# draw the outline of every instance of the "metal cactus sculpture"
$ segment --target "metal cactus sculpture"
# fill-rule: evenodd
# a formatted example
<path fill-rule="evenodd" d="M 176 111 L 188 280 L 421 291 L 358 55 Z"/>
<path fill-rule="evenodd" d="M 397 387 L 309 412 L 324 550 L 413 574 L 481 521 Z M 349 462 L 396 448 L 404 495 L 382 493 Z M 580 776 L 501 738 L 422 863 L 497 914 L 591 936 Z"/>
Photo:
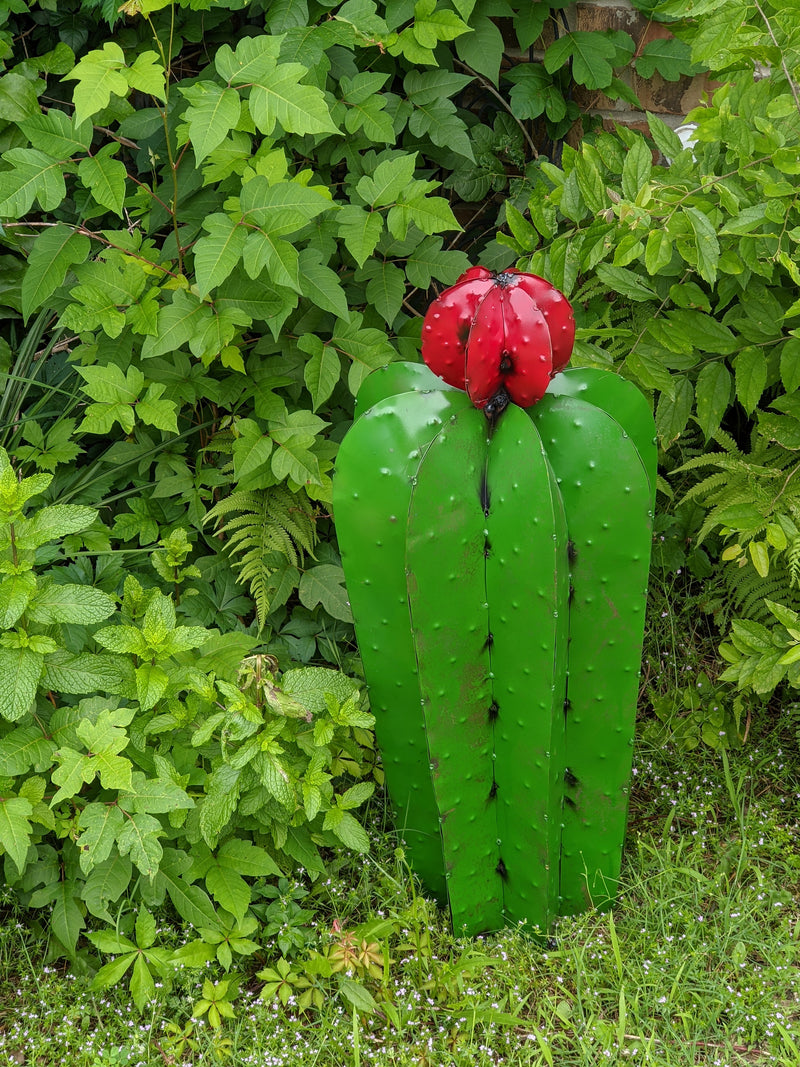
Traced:
<path fill-rule="evenodd" d="M 423 364 L 395 363 L 370 375 L 359 392 L 355 422 L 340 447 L 334 489 L 335 521 L 389 792 L 415 869 L 430 890 L 450 906 L 455 932 L 471 934 L 522 921 L 545 931 L 557 914 L 572 914 L 614 898 L 625 826 L 650 547 L 655 473 L 654 427 L 647 403 L 635 387 L 611 373 L 592 369 L 562 371 L 571 355 L 575 325 L 568 301 L 544 279 L 510 270 L 497 274 L 474 266 L 432 304 L 423 322 Z"/>

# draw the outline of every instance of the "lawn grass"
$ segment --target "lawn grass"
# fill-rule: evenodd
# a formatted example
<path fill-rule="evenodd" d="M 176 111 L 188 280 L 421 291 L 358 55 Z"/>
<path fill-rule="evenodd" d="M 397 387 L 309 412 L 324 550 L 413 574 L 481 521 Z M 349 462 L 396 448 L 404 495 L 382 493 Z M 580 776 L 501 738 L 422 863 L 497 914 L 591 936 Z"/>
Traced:
<path fill-rule="evenodd" d="M 724 759 L 704 749 L 687 754 L 638 747 L 622 888 L 614 914 L 591 913 L 561 922 L 545 944 L 516 929 L 472 940 L 454 940 L 440 911 L 421 895 L 376 802 L 372 814 L 373 853 L 366 861 L 340 860 L 327 879 L 287 887 L 281 937 L 294 941 L 282 996 L 258 998 L 266 983 L 253 975 L 282 958 L 274 938 L 263 936 L 260 953 L 233 961 L 240 969 L 228 991 L 234 1014 L 217 1029 L 191 1016 L 206 983 L 227 980 L 222 968 L 178 971 L 172 988 L 141 1017 L 131 1003 L 125 982 L 102 994 L 89 990 L 91 975 L 44 963 L 42 941 L 10 903 L 2 913 L 0 936 L 0 1065 L 97 1067 L 228 1063 L 236 1067 L 336 1067 L 545 1065 L 567 1067 L 606 1064 L 691 1065 L 800 1064 L 800 852 L 798 846 L 798 761 L 794 734 L 774 723 Z M 308 952 L 347 948 L 349 930 L 373 943 L 372 958 L 349 973 L 348 999 L 335 977 L 318 983 L 321 1006 L 299 1009 Z M 191 936 L 163 919 L 159 940 L 172 947 Z M 350 1003 L 366 988 L 376 1009 L 359 1014 Z"/>

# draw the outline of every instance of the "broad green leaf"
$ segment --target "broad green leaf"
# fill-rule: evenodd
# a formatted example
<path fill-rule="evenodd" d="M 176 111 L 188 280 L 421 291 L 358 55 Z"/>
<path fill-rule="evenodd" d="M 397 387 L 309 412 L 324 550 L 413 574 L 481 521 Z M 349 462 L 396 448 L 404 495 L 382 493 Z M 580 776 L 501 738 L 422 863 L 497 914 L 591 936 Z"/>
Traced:
<path fill-rule="evenodd" d="M 416 153 L 397 155 L 382 161 L 375 169 L 372 175 L 365 175 L 359 179 L 356 189 L 365 202 L 373 207 L 384 206 L 397 201 L 413 180 L 416 166 Z"/>
<path fill-rule="evenodd" d="M 223 44 L 215 53 L 214 61 L 218 74 L 230 84 L 245 85 L 263 81 L 276 67 L 281 45 L 280 36 L 260 36 L 256 38 L 245 37 L 238 41 L 234 52 L 228 44 Z"/>
<path fill-rule="evenodd" d="M 77 80 L 73 95 L 76 121 L 80 123 L 96 114 L 108 105 L 112 93 L 123 98 L 127 96 L 129 87 L 127 79 L 123 71 L 125 64 L 124 52 L 115 41 L 105 41 L 102 50 L 92 50 L 82 57 L 74 69 L 65 76 L 63 80 Z"/>
<path fill-rule="evenodd" d="M 301 80 L 309 73 L 305 67 L 296 63 L 283 63 L 259 79 L 250 91 L 250 110 L 253 120 L 260 131 L 268 136 L 272 133 L 277 122 L 285 132 L 303 134 L 338 133 L 337 129 L 332 120 L 322 91 L 314 86 L 302 84 Z"/>
<path fill-rule="evenodd" d="M 349 978 L 341 977 L 339 981 L 339 991 L 346 1001 L 357 1011 L 363 1014 L 370 1014 L 380 1010 L 379 1005 L 366 987 L 361 983 Z M 368 849 L 361 849 L 362 852 Z"/>
<path fill-rule="evenodd" d="M 131 787 L 120 794 L 119 803 L 124 810 L 153 814 L 166 814 L 170 812 L 194 807 L 194 801 L 181 786 L 165 778 L 147 778 L 138 771 L 133 771 Z"/>
<path fill-rule="evenodd" d="M 735 373 L 736 395 L 748 415 L 752 414 L 758 403 L 765 388 L 767 376 L 767 361 L 762 349 L 755 347 L 750 347 L 739 352 L 735 360 Z"/>
<path fill-rule="evenodd" d="M 104 964 L 97 972 L 92 981 L 91 985 L 94 990 L 100 991 L 117 986 L 138 955 L 134 952 L 127 952 Z"/>
<path fill-rule="evenodd" d="M 132 869 L 130 860 L 115 853 L 106 860 L 96 865 L 87 877 L 82 896 L 85 903 L 91 914 L 112 923 L 114 921 L 107 906 L 117 901 L 130 884 Z"/>
<path fill-rule="evenodd" d="M 214 314 L 212 308 L 193 294 L 179 290 L 174 293 L 171 304 L 161 307 L 158 316 L 158 333 L 154 336 L 145 338 L 142 349 L 142 358 L 146 359 L 174 352 L 191 341 L 202 336 Z"/>
<path fill-rule="evenodd" d="M 245 244 L 243 258 L 245 269 L 250 277 L 254 279 L 258 278 L 264 270 L 275 285 L 291 288 L 300 291 L 299 268 L 299 255 L 294 245 L 268 232 L 258 230 L 250 232 Z M 246 230 L 242 227 L 239 231 L 244 234 Z"/>
<path fill-rule="evenodd" d="M 193 885 L 183 877 L 191 865 L 189 857 L 184 853 L 172 848 L 165 848 L 156 884 L 166 890 L 174 907 L 183 920 L 198 928 L 205 927 L 216 929 L 219 924 L 213 904 L 204 890 L 197 885 Z"/>
<path fill-rule="evenodd" d="M 33 809 L 31 803 L 26 799 L 19 797 L 0 797 L 0 843 L 5 851 L 11 857 L 20 873 L 24 871 L 31 833 L 31 828 L 29 818 Z"/>
<path fill-rule="evenodd" d="M 765 578 L 768 576 L 770 567 L 769 550 L 765 542 L 761 542 L 751 541 L 748 547 L 749 552 L 753 565 L 760 577 Z"/>
<path fill-rule="evenodd" d="M 204 219 L 203 227 L 209 235 L 197 240 L 194 246 L 195 268 L 198 292 L 201 296 L 205 296 L 227 278 L 241 258 L 248 237 L 246 227 L 237 224 L 225 213 L 215 213 Z"/>
<path fill-rule="evenodd" d="M 677 380 L 673 397 L 665 393 L 660 394 L 656 411 L 656 430 L 663 448 L 667 449 L 673 442 L 677 440 L 686 428 L 694 403 L 694 388 L 687 377 L 681 376 Z"/>
<path fill-rule="evenodd" d="M 313 335 L 308 338 L 313 344 L 314 351 L 304 369 L 304 380 L 312 399 L 313 410 L 316 411 L 330 396 L 340 379 L 341 373 L 341 363 L 338 355 L 332 346 L 326 345 Z M 300 338 L 300 347 L 305 347 Z"/>
<path fill-rule="evenodd" d="M 730 402 L 731 396 L 731 375 L 722 361 L 707 363 L 702 369 L 696 382 L 696 404 L 698 421 L 707 441 L 718 428 Z"/>
<path fill-rule="evenodd" d="M 37 83 L 41 90 L 44 83 L 34 81 L 18 73 L 11 71 L 7 72 L 0 77 L 0 120 L 6 122 L 21 123 L 25 120 L 40 114 L 37 92 Z"/>
<path fill-rule="evenodd" d="M 36 589 L 37 584 L 35 575 L 29 571 L 16 575 L 10 575 L 0 578 L 0 629 L 9 629 L 14 626 L 17 621 L 26 609 L 30 600 Z"/>
<path fill-rule="evenodd" d="M 44 655 L 27 648 L 0 648 L 0 717 L 12 721 L 16 721 L 29 711 L 34 700 L 44 664 Z"/>
<path fill-rule="evenodd" d="M 61 622 L 91 625 L 107 619 L 116 609 L 116 601 L 109 595 L 96 588 L 74 584 L 57 584 L 51 581 L 42 584 L 31 602 L 29 609 L 29 617 L 34 621 L 46 624 Z"/>
<path fill-rule="evenodd" d="M 421 196 L 411 199 L 404 199 L 401 204 L 391 209 L 389 217 L 389 227 L 395 236 L 400 236 L 393 226 L 393 215 L 401 213 L 406 216 L 424 233 L 430 235 L 448 230 L 460 230 L 461 227 L 452 211 L 449 203 L 444 197 L 432 196 Z M 401 240 L 406 236 L 404 228 Z"/>
<path fill-rule="evenodd" d="M 341 209 L 336 218 L 338 233 L 344 242 L 345 246 L 360 268 L 373 253 L 383 231 L 383 218 L 379 213 L 366 210 L 354 204 L 348 204 Z"/>
<path fill-rule="evenodd" d="M 327 612 L 334 617 L 346 622 L 352 621 L 352 614 L 344 585 L 344 572 L 340 566 L 329 564 L 320 564 L 306 571 L 301 579 L 298 591 L 301 603 L 312 610 L 320 602 Z"/>
<path fill-rule="evenodd" d="M 628 200 L 635 201 L 639 193 L 649 180 L 652 172 L 652 158 L 651 151 L 643 137 L 636 137 L 626 155 L 621 178 L 623 194 Z"/>
<path fill-rule="evenodd" d="M 52 211 L 60 205 L 66 194 L 62 162 L 37 149 L 13 148 L 5 152 L 3 156 L 5 162 L 12 164 L 11 168 L 0 172 L 0 218 L 20 219 L 29 212 L 36 198 L 44 211 Z"/>
<path fill-rule="evenodd" d="M 56 158 L 67 159 L 77 154 L 84 154 L 90 150 L 92 135 L 91 126 L 88 122 L 77 126 L 66 113 L 56 108 L 50 108 L 46 113 L 38 112 L 19 125 L 33 147 L 39 149 Z"/>
<path fill-rule="evenodd" d="M 691 76 L 699 72 L 702 68 L 692 62 L 689 45 L 673 37 L 658 38 L 645 44 L 635 61 L 636 72 L 641 78 L 650 79 L 656 71 L 667 81 L 674 82 L 683 76 Z"/>
<path fill-rule="evenodd" d="M 51 915 L 51 927 L 53 932 L 70 957 L 74 955 L 79 935 L 85 924 L 84 919 L 78 901 L 81 895 L 81 883 L 70 879 L 65 879 L 57 883 L 53 899 L 53 909 Z"/>
<path fill-rule="evenodd" d="M 241 874 L 249 877 L 278 876 L 282 873 L 280 869 L 270 854 L 263 848 L 241 838 L 231 838 L 222 845 L 217 854 L 217 862 L 225 864 L 237 870 Z"/>
<path fill-rule="evenodd" d="M 42 684 L 55 691 L 65 694 L 82 694 L 103 691 L 107 693 L 119 693 L 123 675 L 123 669 L 130 665 L 112 656 L 96 653 L 71 653 L 66 650 L 60 650 L 46 657 Z"/>
<path fill-rule="evenodd" d="M 318 457 L 309 450 L 315 439 L 310 435 L 296 434 L 279 443 L 273 453 L 271 463 L 273 472 L 278 480 L 290 479 L 298 485 L 322 485 Z"/>
<path fill-rule="evenodd" d="M 126 169 L 123 163 L 112 158 L 119 147 L 117 144 L 103 146 L 95 155 L 85 157 L 78 165 L 78 176 L 83 185 L 90 189 L 96 201 L 121 217 L 125 195 Z"/>
<path fill-rule="evenodd" d="M 695 245 L 697 253 L 697 268 L 699 273 L 710 285 L 716 281 L 717 268 L 720 252 L 719 244 L 715 230 L 707 215 L 695 207 L 684 207 L 683 212 L 689 221 L 695 236 Z"/>
<path fill-rule="evenodd" d="M 613 76 L 613 63 L 617 54 L 617 47 L 610 38 L 602 33 L 585 31 L 574 31 L 563 35 L 546 49 L 544 60 L 544 67 L 550 74 L 563 67 L 572 59 L 572 77 L 579 83 L 590 89 L 603 89 L 609 85 Z"/>
<path fill-rule="evenodd" d="M 244 432 L 243 426 L 238 427 L 243 434 L 234 441 L 232 446 L 235 477 L 240 490 L 261 487 L 256 485 L 256 480 L 263 476 L 264 472 L 269 469 L 270 459 L 273 449 L 273 443 L 270 437 L 262 433 L 258 425 L 250 420 L 242 420 L 252 424 L 254 432 Z"/>
<path fill-rule="evenodd" d="M 362 853 L 368 852 L 370 847 L 369 840 L 365 830 L 355 818 L 346 812 L 339 810 L 340 817 L 336 820 L 335 824 L 329 827 L 338 838 L 349 848 Z M 326 816 L 324 827 L 327 828 L 328 818 L 333 812 L 329 812 Z"/>
<path fill-rule="evenodd" d="M 239 922 L 245 918 L 251 899 L 251 888 L 238 872 L 235 864 L 229 864 L 217 860 L 209 869 L 205 876 L 205 881 L 208 891 L 220 906 L 235 916 Z"/>
<path fill-rule="evenodd" d="M 137 53 L 134 63 L 125 72 L 127 81 L 131 88 L 150 95 L 162 101 L 166 101 L 166 73 L 159 56 L 154 52 L 149 50 Z"/>
<path fill-rule="evenodd" d="M 668 233 L 662 229 L 652 230 L 649 235 L 645 251 L 645 264 L 648 274 L 653 275 L 658 274 L 660 270 L 668 265 L 672 258 L 672 242 Z"/>
<path fill-rule="evenodd" d="M 123 813 L 116 804 L 105 804 L 93 802 L 86 805 L 79 817 L 78 824 L 82 832 L 77 841 L 81 868 L 87 875 L 97 864 L 106 860 L 110 855 L 118 834 L 125 820 Z"/>
<path fill-rule="evenodd" d="M 191 142 L 195 157 L 198 164 L 208 157 L 212 151 L 218 147 L 239 121 L 241 106 L 239 94 L 235 89 L 223 87 L 213 82 L 201 81 L 192 85 L 180 88 L 180 92 L 188 100 L 190 105 L 184 114 L 186 125 L 180 129 Z"/>
<path fill-rule="evenodd" d="M 650 134 L 659 150 L 666 159 L 675 159 L 683 150 L 683 146 L 677 134 L 658 116 L 648 113 L 647 120 Z"/>
<path fill-rule="evenodd" d="M 455 49 L 458 56 L 462 61 L 474 70 L 488 78 L 493 84 L 497 85 L 504 49 L 503 37 L 496 23 L 487 14 L 473 15 L 470 19 L 470 28 L 471 32 L 457 38 Z"/>
<path fill-rule="evenodd" d="M 142 874 L 152 881 L 157 873 L 162 854 L 162 849 L 159 838 L 164 832 L 159 821 L 151 815 L 142 813 L 133 813 L 128 816 L 117 840 L 117 846 L 121 855 L 130 855 L 132 861 Z"/>
<path fill-rule="evenodd" d="M 375 787 L 373 782 L 360 782 L 348 789 L 336 802 L 341 809 L 350 810 L 358 807 L 373 795 Z"/>
<path fill-rule="evenodd" d="M 128 405 L 135 404 L 144 383 L 144 375 L 136 368 L 130 365 L 124 373 L 115 363 L 104 365 L 77 367 L 79 372 L 86 382 L 83 391 L 94 400 L 103 403 L 118 403 Z"/>
<path fill-rule="evenodd" d="M 323 310 L 327 311 L 348 322 L 350 317 L 346 296 L 336 272 L 321 262 L 321 252 L 312 246 L 299 251 L 299 277 L 300 289 L 303 295 L 313 300 L 314 304 Z"/>
<path fill-rule="evenodd" d="M 144 954 L 138 954 L 135 959 L 129 986 L 133 1000 L 140 1012 L 144 1011 L 148 1004 L 156 1000 L 156 992 L 155 983 Z"/>
<path fill-rule="evenodd" d="M 800 388 L 800 337 L 790 337 L 781 348 L 780 365 L 781 380 L 787 393 L 792 393 Z"/>
<path fill-rule="evenodd" d="M 385 320 L 389 328 L 391 328 L 400 310 L 405 294 L 406 285 L 403 271 L 392 262 L 385 260 L 378 260 L 369 265 L 369 280 L 366 287 L 366 294 L 369 304 L 374 307 Z"/>
<path fill-rule="evenodd" d="M 41 729 L 35 726 L 19 726 L 0 739 L 0 765 L 4 774 L 13 777 L 24 775 L 31 769 L 44 771 L 50 768 L 55 747 L 52 740 L 44 736 Z"/>
<path fill-rule="evenodd" d="M 612 291 L 635 301 L 656 300 L 656 292 L 648 286 L 638 274 L 625 268 L 612 266 L 601 262 L 596 269 L 597 274 L 600 278 Z"/>
<path fill-rule="evenodd" d="M 91 244 L 88 237 L 75 231 L 73 227 L 60 222 L 51 228 L 43 230 L 34 240 L 28 256 L 27 266 L 22 283 L 22 316 L 27 320 L 31 313 L 41 307 L 64 280 L 69 269 L 73 264 L 85 261 L 89 256 Z"/>
<path fill-rule="evenodd" d="M 148 644 L 139 628 L 127 625 L 114 625 L 95 632 L 94 639 L 98 644 L 112 652 L 125 654 L 130 653 L 142 657 L 148 656 L 149 648 Z"/>
<path fill-rule="evenodd" d="M 137 697 L 143 711 L 150 710 L 163 696 L 169 684 L 169 677 L 162 667 L 157 664 L 143 663 L 135 670 Z"/>
<path fill-rule="evenodd" d="M 305 186 L 296 181 L 283 181 L 271 184 L 263 175 L 257 175 L 243 185 L 240 200 L 240 206 L 248 221 L 277 236 L 283 236 L 298 230 L 320 214 L 337 207 L 331 199 L 328 190 L 320 186 Z"/>

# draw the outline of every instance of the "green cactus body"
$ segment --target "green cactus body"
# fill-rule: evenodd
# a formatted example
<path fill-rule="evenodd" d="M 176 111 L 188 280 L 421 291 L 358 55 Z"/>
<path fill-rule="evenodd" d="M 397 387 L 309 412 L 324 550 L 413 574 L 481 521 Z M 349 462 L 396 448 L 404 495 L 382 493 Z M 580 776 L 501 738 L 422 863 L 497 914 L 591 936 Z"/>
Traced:
<path fill-rule="evenodd" d="M 334 488 L 335 518 L 353 613 L 390 793 L 414 868 L 436 897 L 449 900 L 455 932 L 471 934 L 523 921 L 544 931 L 559 912 L 571 913 L 613 896 L 624 828 L 648 560 L 653 464 L 652 417 L 635 388 L 606 372 L 568 371 L 557 376 L 558 387 L 529 413 L 510 404 L 493 427 L 462 392 L 446 386 L 423 365 L 396 363 L 368 377 L 359 395 L 355 423 L 341 445 Z"/>

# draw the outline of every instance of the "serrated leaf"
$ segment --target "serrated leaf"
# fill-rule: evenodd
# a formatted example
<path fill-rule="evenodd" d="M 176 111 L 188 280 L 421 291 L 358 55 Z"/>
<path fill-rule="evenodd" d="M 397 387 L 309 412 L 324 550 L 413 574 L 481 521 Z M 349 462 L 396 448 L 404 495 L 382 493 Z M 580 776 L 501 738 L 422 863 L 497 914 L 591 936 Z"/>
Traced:
<path fill-rule="evenodd" d="M 348 813 L 342 811 L 341 816 L 331 828 L 334 834 L 349 848 L 362 853 L 368 852 L 370 847 L 369 838 L 364 829 L 356 819 Z"/>
<path fill-rule="evenodd" d="M 298 485 L 318 485 L 322 484 L 318 457 L 308 449 L 315 439 L 310 435 L 296 434 L 279 443 L 278 447 L 274 450 L 271 462 L 272 471 L 278 480 L 290 479 Z"/>
<path fill-rule="evenodd" d="M 359 782 L 347 790 L 342 796 L 338 798 L 337 803 L 340 808 L 346 810 L 351 810 L 358 807 L 373 795 L 375 787 L 374 783 L 370 782 Z"/>
<path fill-rule="evenodd" d="M 368 302 L 376 309 L 386 322 L 390 329 L 400 310 L 405 294 L 405 277 L 403 271 L 392 262 L 385 260 L 377 260 L 371 267 L 369 280 L 366 287 L 366 294 Z"/>
<path fill-rule="evenodd" d="M 624 296 L 636 301 L 656 300 L 656 292 L 644 282 L 640 276 L 634 272 L 623 267 L 617 267 L 602 263 L 596 267 L 597 274 L 613 292 L 617 292 Z"/>
<path fill-rule="evenodd" d="M 53 741 L 44 736 L 40 728 L 34 725 L 18 727 L 0 739 L 0 767 L 3 775 L 14 777 L 24 775 L 32 768 L 36 770 L 49 770 L 55 748 Z"/>
<path fill-rule="evenodd" d="M 659 398 L 656 413 L 656 431 L 665 450 L 680 437 L 687 425 L 694 403 L 694 389 L 687 377 L 678 377 L 673 397 L 663 392 Z"/>
<path fill-rule="evenodd" d="M 21 289 L 21 305 L 23 317 L 26 321 L 31 313 L 43 305 L 51 295 L 64 281 L 69 268 L 75 263 L 82 262 L 88 258 L 91 246 L 89 238 L 76 232 L 74 228 L 60 222 L 42 232 L 35 238 L 30 250 Z"/>
<path fill-rule="evenodd" d="M 165 888 L 176 910 L 183 920 L 198 928 L 205 927 L 216 929 L 219 925 L 217 914 L 209 897 L 199 886 L 190 884 L 183 876 L 191 865 L 191 861 L 186 854 L 168 847 L 164 852 L 160 869 L 157 878 L 157 884 Z"/>
<path fill-rule="evenodd" d="M 85 924 L 83 915 L 77 902 L 80 897 L 80 884 L 70 879 L 66 879 L 58 882 L 53 899 L 53 909 L 51 915 L 51 929 L 69 955 L 73 957 L 77 944 L 78 938 Z"/>
<path fill-rule="evenodd" d="M 34 700 L 44 664 L 44 656 L 27 648 L 0 648 L 0 716 L 10 721 L 16 721 L 29 711 Z"/>
<path fill-rule="evenodd" d="M 11 629 L 26 609 L 36 589 L 36 576 L 30 572 L 24 572 L 17 575 L 4 576 L 0 581 L 0 629 Z"/>
<path fill-rule="evenodd" d="M 300 291 L 299 266 L 299 258 L 297 250 L 293 245 L 269 232 L 257 230 L 249 232 L 244 250 L 244 265 L 249 277 L 256 279 L 266 269 L 270 281 L 276 285 Z"/>
<path fill-rule="evenodd" d="M 173 294 L 172 303 L 161 307 L 158 316 L 158 330 L 156 335 L 145 339 L 142 350 L 142 358 L 150 358 L 174 352 L 195 338 L 201 337 L 214 313 L 209 305 L 201 302 L 198 297 L 193 294 L 178 290 Z"/>
<path fill-rule="evenodd" d="M 156 778 L 147 778 L 136 770 L 132 776 L 131 787 L 120 794 L 118 803 L 126 811 L 155 814 L 166 814 L 170 811 L 194 808 L 194 801 L 181 786 L 172 781 L 162 777 Z"/>
<path fill-rule="evenodd" d="M 346 622 L 352 622 L 352 614 L 344 585 L 344 572 L 340 566 L 329 564 L 321 564 L 306 571 L 301 578 L 298 593 L 302 604 L 312 610 L 320 602 L 327 612 L 334 617 Z"/>
<path fill-rule="evenodd" d="M 90 625 L 103 621 L 116 611 L 116 602 L 112 597 L 98 589 L 92 587 L 73 584 L 59 584 L 49 582 L 42 585 L 32 599 L 28 609 L 30 618 L 34 621 L 45 624 L 60 622 Z"/>
<path fill-rule="evenodd" d="M 228 44 L 224 44 L 216 51 L 214 62 L 218 73 L 232 85 L 243 85 L 261 81 L 276 67 L 281 45 L 280 37 L 263 35 L 255 38 L 245 37 L 238 41 L 234 52 Z"/>

